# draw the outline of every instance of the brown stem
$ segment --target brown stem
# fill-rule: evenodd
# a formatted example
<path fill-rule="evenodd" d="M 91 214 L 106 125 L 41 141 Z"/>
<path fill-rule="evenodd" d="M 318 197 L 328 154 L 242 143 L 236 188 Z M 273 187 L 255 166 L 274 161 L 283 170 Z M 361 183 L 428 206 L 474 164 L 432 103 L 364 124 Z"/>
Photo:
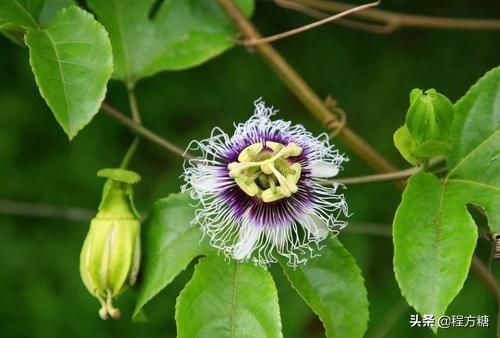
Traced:
<path fill-rule="evenodd" d="M 304 105 L 311 113 L 315 117 L 327 127 L 333 122 L 337 121 L 337 117 L 328 109 L 319 97 L 308 85 L 302 78 L 284 59 L 269 43 L 258 44 L 254 47 L 260 54 L 263 58 Z M 353 130 L 346 126 L 338 134 L 339 139 L 347 145 L 368 164 L 377 171 L 382 172 L 391 172 L 396 171 L 396 167 L 389 162 L 377 152 Z M 244 16 L 231 0 L 218 0 L 221 6 L 246 38 L 252 40 L 260 38 L 260 35 L 255 28 Z M 398 186 L 405 186 L 398 182 Z"/>
<path fill-rule="evenodd" d="M 159 136 L 126 116 L 122 113 L 113 107 L 104 102 L 101 104 L 101 109 L 137 134 L 159 145 L 169 151 L 184 158 L 189 159 L 195 158 L 190 154 L 186 153 L 180 148 L 172 143 Z"/>
<path fill-rule="evenodd" d="M 447 29 L 466 30 L 500 30 L 500 20 L 490 19 L 477 19 L 438 17 L 398 13 L 379 9 L 368 9 L 361 12 L 353 13 L 353 16 L 389 25 L 395 30 L 402 27 L 425 28 Z M 314 0 L 286 0 L 297 3 L 307 7 L 325 11 L 336 12 L 342 12 L 356 6 L 336 1 Z"/>
<path fill-rule="evenodd" d="M 264 43 L 255 46 L 255 48 L 283 81 L 311 113 L 314 116 L 327 126 L 337 118 L 331 113 L 318 96 L 299 75 L 270 44 Z M 381 172 L 393 172 L 397 170 L 392 164 L 379 154 L 365 141 L 357 134 L 347 127 L 344 127 L 339 134 L 339 138 L 371 166 Z M 244 16 L 232 0 L 217 0 L 226 13 L 244 36 L 250 40 L 260 38 L 260 35 L 256 29 Z M 499 302 L 500 287 L 494 278 L 487 269 L 482 269 L 478 262 L 478 258 L 474 256 L 471 268 L 482 282 L 492 291 Z M 405 184 L 399 184 L 400 189 L 404 189 Z"/>
<path fill-rule="evenodd" d="M 72 221 L 88 221 L 95 215 L 95 211 L 89 209 L 57 206 L 35 203 L 22 202 L 11 200 L 0 199 L 0 214 L 34 217 L 62 219 Z"/>
<path fill-rule="evenodd" d="M 496 298 L 498 302 L 500 299 L 500 287 L 495 277 L 491 273 L 488 269 L 486 265 L 475 255 L 473 255 L 472 260 L 471 269 L 479 279 L 490 291 Z"/>
<path fill-rule="evenodd" d="M 128 96 L 129 100 L 129 104 L 131 111 L 133 120 L 138 123 L 141 124 L 141 119 L 136 97 L 134 89 L 134 87 L 127 87 Z"/>
<path fill-rule="evenodd" d="M 394 27 L 390 24 L 383 24 L 364 22 L 345 18 L 341 18 L 330 23 L 350 28 L 373 33 L 378 34 L 388 34 L 394 32 Z M 326 13 L 313 8 L 308 7 L 290 0 L 273 0 L 278 6 L 296 11 L 317 19 L 323 19 L 331 16 Z"/>
<path fill-rule="evenodd" d="M 418 167 L 414 167 L 416 168 L 411 168 L 406 170 L 388 173 L 363 176 L 355 177 L 351 177 L 334 179 L 331 181 L 338 183 L 349 185 L 370 183 L 383 182 L 387 182 L 402 181 L 422 170 Z"/>
<path fill-rule="evenodd" d="M 325 24 L 330 23 L 343 17 L 354 13 L 360 11 L 376 6 L 380 3 L 381 0 L 374 2 L 354 7 L 342 12 L 335 15 L 329 16 L 320 20 L 304 26 L 300 27 L 281 33 L 266 37 L 264 37 L 252 40 L 249 39 L 244 41 L 243 44 L 247 46 L 253 46 L 258 44 L 267 43 L 273 42 L 287 37 L 295 35 L 320 26 Z"/>

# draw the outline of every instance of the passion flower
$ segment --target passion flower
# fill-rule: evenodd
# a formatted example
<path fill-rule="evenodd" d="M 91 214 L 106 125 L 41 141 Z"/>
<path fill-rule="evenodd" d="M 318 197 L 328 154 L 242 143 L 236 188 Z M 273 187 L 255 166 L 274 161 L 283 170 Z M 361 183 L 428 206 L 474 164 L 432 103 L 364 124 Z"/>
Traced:
<path fill-rule="evenodd" d="M 316 255 L 320 242 L 330 234 L 336 235 L 347 223 L 339 218 L 348 213 L 344 195 L 336 193 L 339 184 L 333 183 L 325 184 L 325 179 L 336 176 L 346 158 L 330 144 L 326 133 L 315 137 L 301 125 L 295 125 L 283 120 L 270 120 L 276 112 L 259 99 L 255 103 L 255 114 L 245 123 L 236 125 L 235 133 L 231 136 L 216 127 L 209 138 L 191 143 L 187 150 L 202 152 L 199 157 L 189 160 L 185 164 L 183 191 L 189 192 L 192 198 L 199 203 L 193 223 L 200 224 L 203 233 L 209 237 L 211 245 L 221 251 L 229 258 L 244 261 L 250 260 L 257 264 L 263 265 L 277 261 L 277 255 L 285 257 L 290 266 L 295 266 Z"/>

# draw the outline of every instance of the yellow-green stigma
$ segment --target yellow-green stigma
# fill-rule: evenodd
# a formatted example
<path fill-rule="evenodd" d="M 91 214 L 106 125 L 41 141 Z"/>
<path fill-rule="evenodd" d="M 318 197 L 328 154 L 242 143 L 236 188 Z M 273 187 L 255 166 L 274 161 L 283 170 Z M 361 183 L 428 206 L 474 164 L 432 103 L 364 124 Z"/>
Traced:
<path fill-rule="evenodd" d="M 286 145 L 268 140 L 265 144 L 268 149 L 264 149 L 263 143 L 255 143 L 245 148 L 238 156 L 238 161 L 230 163 L 228 166 L 230 176 L 234 179 L 236 183 L 247 195 L 260 198 L 265 202 L 272 202 L 290 196 L 298 191 L 297 183 L 301 174 L 301 165 L 298 163 L 292 163 L 286 158 L 299 156 L 302 152 L 302 148 L 297 144 L 292 142 Z"/>

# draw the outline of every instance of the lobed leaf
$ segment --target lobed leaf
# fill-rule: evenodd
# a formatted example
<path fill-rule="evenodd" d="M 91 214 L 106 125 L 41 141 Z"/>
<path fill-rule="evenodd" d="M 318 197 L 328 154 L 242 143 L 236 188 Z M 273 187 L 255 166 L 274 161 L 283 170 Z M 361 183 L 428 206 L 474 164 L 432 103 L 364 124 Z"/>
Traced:
<path fill-rule="evenodd" d="M 311 308 L 320 318 L 325 328 L 327 337 L 345 337 L 354 338 L 363 336 L 367 328 L 368 316 L 368 307 L 367 292 L 364 285 L 364 281 L 359 268 L 351 255 L 336 238 L 331 238 L 326 241 L 326 247 L 319 252 L 319 256 L 309 260 L 306 264 L 300 265 L 294 269 L 287 266 L 285 262 L 280 262 L 285 273 L 292 285 Z"/>
<path fill-rule="evenodd" d="M 236 33 L 235 29 L 216 1 L 208 0 L 187 1 L 183 0 L 172 0 L 163 2 L 156 9 L 157 1 L 153 0 L 144 0 L 140 1 L 130 0 L 87 0 L 88 4 L 109 32 L 113 48 L 114 61 L 115 67 L 113 77 L 123 81 L 129 86 L 133 86 L 139 79 L 167 70 L 179 70 L 195 66 L 223 52 L 234 44 L 233 40 Z M 237 0 L 236 2 L 247 16 L 253 11 L 253 0 Z"/>
<path fill-rule="evenodd" d="M 181 293 L 176 303 L 176 319 L 179 338 L 196 337 L 200 338 L 225 337 L 282 337 L 281 328 L 281 322 L 276 288 L 270 273 L 263 268 L 249 263 L 244 264 L 232 261 L 229 265 L 223 258 L 216 255 L 212 255 L 201 259 L 197 265 L 192 279 Z"/>
<path fill-rule="evenodd" d="M 199 228 L 191 225 L 195 210 L 190 204 L 189 196 L 182 194 L 174 194 L 156 202 L 150 215 L 143 226 L 143 256 L 139 282 L 137 286 L 138 297 L 134 313 L 134 318 L 138 315 L 145 304 L 155 296 L 173 280 L 195 257 L 205 254 L 209 249 L 207 245 L 200 243 L 202 236 Z"/>
<path fill-rule="evenodd" d="M 112 73 L 112 57 L 110 41 L 104 28 L 87 12 L 74 6 L 60 11 L 49 24 L 46 29 L 30 30 L 25 34 L 25 40 L 30 50 L 30 63 L 41 94 L 51 109 L 60 125 L 71 139 L 88 123 L 98 111 L 101 103 L 105 97 L 106 85 Z"/>
<path fill-rule="evenodd" d="M 467 277 L 477 238 L 477 228 L 466 207 L 469 203 L 484 208 L 492 231 L 500 232 L 500 169 L 500 68 L 496 68 L 481 78 L 455 106 L 455 119 L 452 126 L 451 135 L 453 149 L 447 159 L 450 169 L 446 177 L 442 181 L 432 174 L 420 173 L 411 178 L 395 216 L 393 229 L 394 249 L 394 268 L 401 291 L 409 303 L 421 314 L 433 314 L 436 318 L 444 314 L 448 306 L 461 289 Z"/>

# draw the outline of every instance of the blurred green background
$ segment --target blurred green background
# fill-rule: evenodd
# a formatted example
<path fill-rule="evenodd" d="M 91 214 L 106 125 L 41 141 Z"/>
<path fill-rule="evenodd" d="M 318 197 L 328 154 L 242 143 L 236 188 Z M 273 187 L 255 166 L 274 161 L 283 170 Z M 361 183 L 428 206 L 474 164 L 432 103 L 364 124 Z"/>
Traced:
<path fill-rule="evenodd" d="M 392 132 L 402 124 L 411 88 L 435 88 L 455 101 L 487 70 L 500 64 L 500 32 L 446 31 L 407 29 L 388 35 L 377 35 L 332 25 L 327 25 L 274 44 L 320 96 L 332 95 L 347 112 L 349 124 L 375 148 L 401 168 L 406 166 L 392 144 Z M 135 299 L 129 291 L 118 301 L 126 314 L 120 321 L 101 321 L 97 316 L 98 304 L 81 283 L 78 268 L 79 252 L 88 227 L 87 221 L 0 215 L 0 337 L 73 337 L 175 337 L 174 306 L 177 295 L 192 273 L 192 266 L 180 276 L 146 307 L 150 323 L 133 323 L 128 319 Z M 1 37 L 0 47 L 0 199 L 46 204 L 56 206 L 95 209 L 99 201 L 103 181 L 94 175 L 98 169 L 117 165 L 132 138 L 130 132 L 102 112 L 70 143 L 40 96 L 29 68 L 27 51 Z M 256 54 L 237 47 L 201 66 L 187 71 L 164 73 L 142 81 L 138 86 L 137 94 L 145 125 L 184 148 L 191 139 L 207 137 L 215 125 L 231 131 L 233 121 L 245 121 L 253 111 L 253 101 L 260 96 L 281 111 L 279 117 L 301 123 L 314 132 L 322 132 L 322 127 L 309 114 Z M 339 237 L 355 257 L 365 277 L 370 305 L 370 319 L 367 337 L 433 337 L 430 329 L 409 329 L 409 315 L 415 312 L 406 306 L 395 281 L 392 265 L 392 240 L 388 237 L 356 234 L 346 231 Z M 153 201 L 179 190 L 182 160 L 149 142 L 143 141 L 131 167 L 141 173 L 143 180 L 137 187 L 136 198 L 141 213 L 147 213 Z M 352 228 L 361 223 L 390 224 L 401 195 L 393 185 L 386 183 L 350 187 L 344 191 L 350 205 Z M 448 314 L 490 314 L 490 329 L 468 328 L 441 330 L 438 337 L 493 337 L 496 318 L 496 302 L 473 274 L 448 310 Z M 441 1 L 384 1 L 382 7 L 399 11 L 446 16 L 500 18 L 500 3 L 496 1 Z M 278 286 L 285 337 L 322 337 L 321 325 L 291 288 L 279 270 L 272 268 Z M 262 32 L 273 34 L 308 23 L 312 20 L 301 14 L 277 7 L 272 1 L 258 1 L 253 20 Z M 343 145 L 337 144 L 352 160 L 345 165 L 343 176 L 368 174 L 373 172 Z M 122 83 L 110 82 L 107 101 L 127 112 L 127 100 Z M 480 239 L 478 249 L 481 258 L 488 259 L 489 243 Z"/>

